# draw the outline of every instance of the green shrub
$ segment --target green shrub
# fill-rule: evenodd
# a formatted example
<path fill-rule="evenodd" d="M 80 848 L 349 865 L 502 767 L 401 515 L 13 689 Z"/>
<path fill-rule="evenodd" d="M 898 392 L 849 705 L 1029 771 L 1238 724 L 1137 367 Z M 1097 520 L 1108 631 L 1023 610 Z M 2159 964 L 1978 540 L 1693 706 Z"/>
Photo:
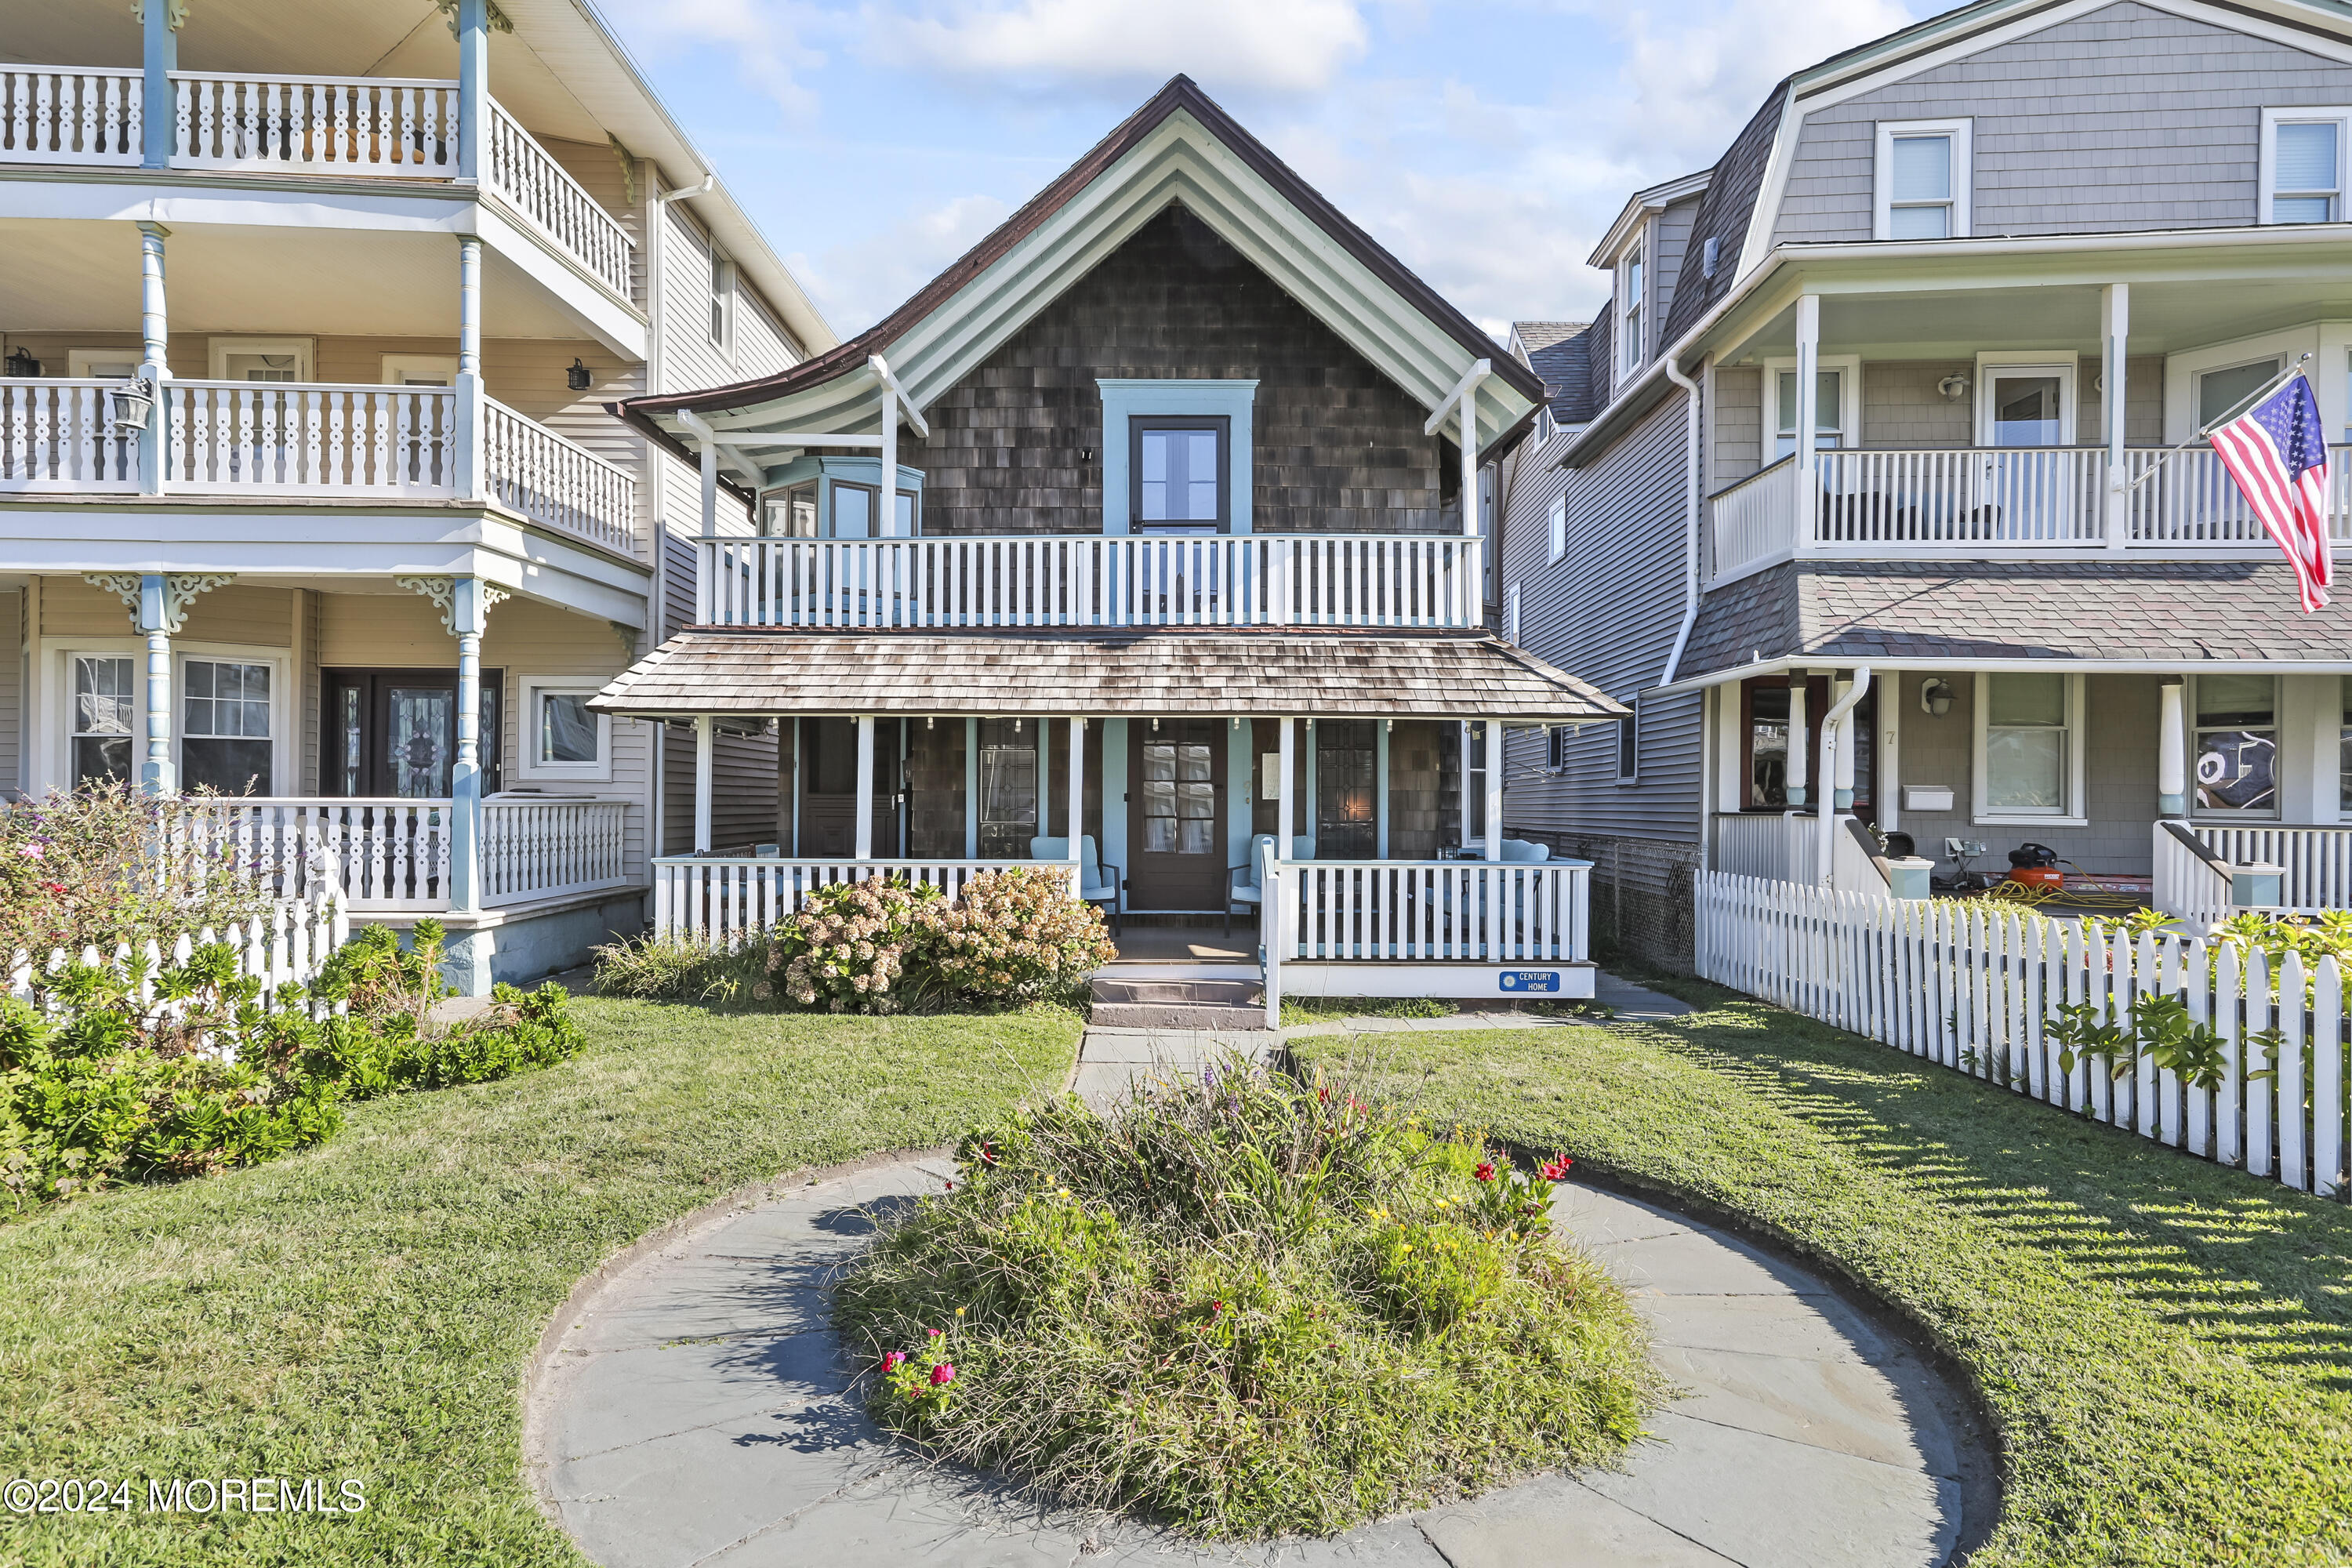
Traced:
<path fill-rule="evenodd" d="M 222 931 L 267 910 L 268 895 L 236 860 L 234 841 L 211 829 L 217 798 L 206 791 L 171 799 L 142 795 L 124 784 L 89 784 L 70 794 L 52 793 L 41 800 L 0 804 L 0 963 L 21 951 L 41 964 L 58 948 L 75 957 L 88 945 L 110 954 L 119 943 L 154 941 L 167 952 L 181 934 Z"/>
<path fill-rule="evenodd" d="M 772 1000 L 774 989 L 768 977 L 772 942 L 766 934 L 756 934 L 725 944 L 701 934 L 647 934 L 594 947 L 594 984 L 601 994 L 645 1000 L 720 1003 Z"/>
<path fill-rule="evenodd" d="M 1328 1533 L 1400 1509 L 1444 1503 L 1546 1467 L 1602 1459 L 1633 1438 L 1662 1393 L 1639 1321 L 1621 1290 L 1591 1259 L 1552 1240 L 1546 1181 L 1513 1171 L 1470 1133 L 1432 1134 L 1327 1082 L 1308 1089 L 1233 1062 L 1192 1079 L 1145 1086 L 1108 1119 L 1067 1100 L 964 1141 L 956 1183 L 887 1230 L 838 1291 L 835 1316 L 854 1352 L 872 1373 L 868 1402 L 878 1421 L 945 1458 L 999 1469 L 1071 1506 L 1141 1511 L 1200 1537 Z"/>
<path fill-rule="evenodd" d="M 928 984 L 959 999 L 985 1005 L 1005 1005 L 1071 994 L 1091 973 L 1117 957 L 1099 911 L 1073 896 L 1065 871 L 1018 868 L 974 875 L 952 903 L 925 907 L 918 917 L 923 931 L 911 962 Z"/>

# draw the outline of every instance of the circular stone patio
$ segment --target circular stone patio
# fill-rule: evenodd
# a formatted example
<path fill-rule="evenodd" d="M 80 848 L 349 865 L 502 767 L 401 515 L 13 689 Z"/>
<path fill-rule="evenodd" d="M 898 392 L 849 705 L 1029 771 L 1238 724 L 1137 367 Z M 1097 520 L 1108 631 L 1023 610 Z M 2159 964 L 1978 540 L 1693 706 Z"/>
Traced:
<path fill-rule="evenodd" d="M 1546 1474 L 1472 1501 L 1382 1521 L 1334 1539 L 1202 1549 L 1142 1525 L 1040 1510 L 1003 1482 L 921 1462 L 873 1426 L 852 1394 L 826 1316 L 826 1277 L 864 1246 L 875 1222 L 952 1175 L 945 1153 L 832 1172 L 765 1201 L 720 1205 L 646 1245 L 584 1286 L 547 1337 L 528 1392 L 528 1447 L 541 1497 L 589 1556 L 610 1568 L 938 1564 L 978 1568 L 1104 1563 L 1332 1563 L 1461 1568 L 1531 1564 L 1656 1568 L 1905 1568 L 1944 1563 L 1960 1538 L 1963 1495 L 1981 1510 L 1984 1473 L 1964 1405 L 1920 1359 L 1817 1278 L 1716 1228 L 1574 1182 L 1556 1189 L 1555 1221 L 1610 1266 L 1652 1323 L 1657 1358 L 1683 1395 L 1655 1415 L 1621 1469 Z"/>

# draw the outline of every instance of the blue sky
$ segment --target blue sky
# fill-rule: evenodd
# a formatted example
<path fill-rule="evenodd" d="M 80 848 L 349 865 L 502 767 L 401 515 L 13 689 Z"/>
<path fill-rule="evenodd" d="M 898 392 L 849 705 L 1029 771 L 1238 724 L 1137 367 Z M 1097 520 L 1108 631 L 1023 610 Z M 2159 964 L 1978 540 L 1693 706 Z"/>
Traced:
<path fill-rule="evenodd" d="M 1947 6 L 1937 0 L 1495 0 L 1465 5 L 1392 0 L 602 0 L 604 8 L 660 92 L 844 336 L 863 327 L 911 292 L 1082 153 L 1173 73 L 1186 71 L 1282 157 L 1475 319 L 1498 332 L 1512 318 L 1584 318 L 1607 290 L 1585 258 L 1632 189 L 1706 165 L 1785 72 Z"/>

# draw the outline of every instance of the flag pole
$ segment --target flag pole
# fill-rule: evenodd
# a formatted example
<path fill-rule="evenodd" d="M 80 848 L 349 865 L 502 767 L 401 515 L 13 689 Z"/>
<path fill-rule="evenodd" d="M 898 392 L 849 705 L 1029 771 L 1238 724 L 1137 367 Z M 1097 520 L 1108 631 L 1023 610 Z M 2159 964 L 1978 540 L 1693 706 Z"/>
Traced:
<path fill-rule="evenodd" d="M 2168 449 L 2126 488 L 2127 493 L 2156 475 L 2172 457 L 2208 438 L 2211 431 L 2227 425 L 2252 405 L 2302 372 L 2303 368 L 2315 355 L 2307 351 L 2301 354 L 2284 371 L 2235 405 L 2228 412 L 2200 428 L 2187 440 Z"/>

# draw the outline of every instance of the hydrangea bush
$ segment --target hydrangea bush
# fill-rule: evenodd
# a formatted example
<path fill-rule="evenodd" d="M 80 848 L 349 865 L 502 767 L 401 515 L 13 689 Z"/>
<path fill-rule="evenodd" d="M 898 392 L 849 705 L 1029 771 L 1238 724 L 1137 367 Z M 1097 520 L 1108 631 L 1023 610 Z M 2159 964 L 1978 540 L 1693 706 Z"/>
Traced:
<path fill-rule="evenodd" d="M 769 957 L 774 984 L 788 1000 L 803 1007 L 823 1005 L 832 1011 L 886 1014 L 900 1011 L 905 1004 L 898 986 L 906 976 L 908 950 L 926 934 L 921 916 L 940 899 L 936 888 L 912 887 L 877 876 L 860 883 L 834 886 L 813 892 L 782 930 Z"/>
<path fill-rule="evenodd" d="M 1068 988 L 1117 956 L 1099 911 L 1071 895 L 1065 872 L 1018 868 L 981 873 L 970 879 L 955 902 L 924 911 L 928 937 L 922 955 L 936 984 L 944 990 L 978 1003 L 1003 1005 L 1032 1001 Z"/>

